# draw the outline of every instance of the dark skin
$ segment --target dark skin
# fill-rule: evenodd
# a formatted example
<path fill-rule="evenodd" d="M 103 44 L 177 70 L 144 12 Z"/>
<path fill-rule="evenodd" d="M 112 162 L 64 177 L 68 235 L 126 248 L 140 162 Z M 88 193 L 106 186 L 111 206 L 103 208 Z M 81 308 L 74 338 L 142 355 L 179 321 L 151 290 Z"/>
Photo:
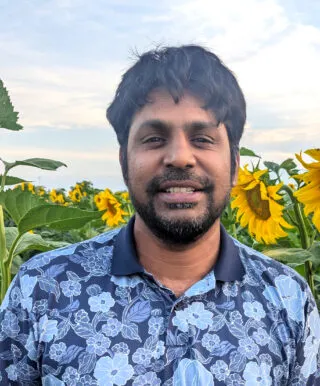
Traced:
<path fill-rule="evenodd" d="M 231 179 L 230 148 L 226 128 L 222 123 L 218 125 L 212 112 L 204 108 L 202 101 L 186 93 L 176 105 L 170 95 L 164 90 L 158 89 L 150 94 L 151 101 L 135 114 L 129 133 L 127 153 L 128 157 L 128 181 L 132 194 L 142 202 L 147 202 L 148 198 L 146 191 L 147 183 L 155 176 L 161 176 L 169 168 L 186 168 L 199 178 L 206 178 L 213 182 L 215 187 L 212 200 L 215 205 L 222 205 L 237 177 L 237 171 Z M 137 212 L 134 227 L 134 234 L 138 256 L 145 269 L 164 285 L 180 296 L 190 287 L 206 275 L 213 267 L 219 254 L 220 234 L 220 219 L 216 220 L 207 232 L 201 235 L 191 243 L 181 244 L 168 243 L 155 235 Z M 203 192 L 199 186 L 194 186 L 192 181 L 175 182 L 172 187 L 166 185 L 163 190 L 152 198 L 157 217 L 172 221 L 187 221 L 200 220 L 205 216 L 208 203 L 208 195 Z M 172 210 L 172 204 L 176 206 L 181 202 L 192 202 L 192 207 Z"/>

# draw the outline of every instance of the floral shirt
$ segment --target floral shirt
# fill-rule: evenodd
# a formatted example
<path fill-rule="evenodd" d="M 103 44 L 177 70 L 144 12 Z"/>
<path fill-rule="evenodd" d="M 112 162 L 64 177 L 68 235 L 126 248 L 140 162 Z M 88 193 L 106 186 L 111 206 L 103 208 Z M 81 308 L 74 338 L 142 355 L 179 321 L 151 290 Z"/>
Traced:
<path fill-rule="evenodd" d="M 131 385 L 136 386 L 219 386 L 320 385 L 319 355 L 320 335 L 320 320 L 314 300 L 306 283 L 295 271 L 241 244 L 226 234 L 222 227 L 219 258 L 213 270 L 179 297 L 155 280 L 139 263 L 134 246 L 133 219 L 125 228 L 100 235 L 90 240 L 35 256 L 23 265 L 14 280 L 1 307 L 0 326 L 0 385 L 93 386 Z"/>

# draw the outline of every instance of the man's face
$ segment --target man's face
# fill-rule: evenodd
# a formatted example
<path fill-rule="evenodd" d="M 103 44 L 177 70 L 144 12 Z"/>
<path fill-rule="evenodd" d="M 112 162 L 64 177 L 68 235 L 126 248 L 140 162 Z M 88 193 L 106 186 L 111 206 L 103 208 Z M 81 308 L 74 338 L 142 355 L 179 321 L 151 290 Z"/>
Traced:
<path fill-rule="evenodd" d="M 187 92 L 176 105 L 170 94 L 161 88 L 152 92 L 149 97 L 150 102 L 135 114 L 130 128 L 127 148 L 128 178 L 127 183 L 129 192 L 137 213 L 148 227 L 157 237 L 170 244 L 189 244 L 208 231 L 219 217 L 229 199 L 230 190 L 236 177 L 236 173 L 231 179 L 230 170 L 230 150 L 226 128 L 222 124 L 218 125 L 214 115 L 203 107 L 204 103 Z"/>

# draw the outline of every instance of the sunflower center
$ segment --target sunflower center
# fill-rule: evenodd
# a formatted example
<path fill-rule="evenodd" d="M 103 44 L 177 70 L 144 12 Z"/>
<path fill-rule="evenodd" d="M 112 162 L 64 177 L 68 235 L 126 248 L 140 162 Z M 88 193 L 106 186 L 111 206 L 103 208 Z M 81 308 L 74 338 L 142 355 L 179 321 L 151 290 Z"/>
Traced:
<path fill-rule="evenodd" d="M 112 203 L 108 202 L 107 205 L 107 209 L 110 215 L 111 214 L 113 216 L 115 216 L 117 213 L 117 208 Z"/>
<path fill-rule="evenodd" d="M 250 207 L 261 219 L 265 220 L 270 219 L 271 215 L 269 207 L 269 201 L 261 199 L 260 189 L 259 184 L 252 189 L 247 191 L 246 192 L 247 201 Z"/>

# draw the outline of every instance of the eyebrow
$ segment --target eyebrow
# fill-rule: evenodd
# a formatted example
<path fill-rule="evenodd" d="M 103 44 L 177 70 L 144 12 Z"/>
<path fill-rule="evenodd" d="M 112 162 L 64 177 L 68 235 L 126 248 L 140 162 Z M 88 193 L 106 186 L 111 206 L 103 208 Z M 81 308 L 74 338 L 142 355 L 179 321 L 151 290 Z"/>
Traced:
<path fill-rule="evenodd" d="M 156 129 L 160 131 L 165 131 L 169 129 L 172 129 L 172 124 L 169 122 L 164 121 L 159 119 L 151 119 L 145 121 L 140 125 L 138 130 L 140 130 L 148 128 L 152 128 Z M 220 124 L 220 122 L 208 121 L 190 121 L 192 122 L 187 122 L 184 126 L 184 130 L 199 130 L 213 129 L 211 128 L 217 129 Z"/>

